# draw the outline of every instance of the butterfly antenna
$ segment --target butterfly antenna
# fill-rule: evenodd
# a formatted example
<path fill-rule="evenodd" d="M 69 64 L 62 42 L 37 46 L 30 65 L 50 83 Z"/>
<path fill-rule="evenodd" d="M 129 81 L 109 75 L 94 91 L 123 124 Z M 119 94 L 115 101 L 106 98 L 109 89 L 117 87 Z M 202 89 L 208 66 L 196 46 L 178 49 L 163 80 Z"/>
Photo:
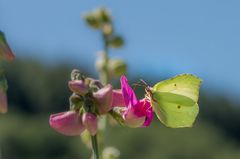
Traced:
<path fill-rule="evenodd" d="M 140 83 L 141 81 L 147 88 L 148 84 L 142 79 L 140 79 Z"/>
<path fill-rule="evenodd" d="M 144 85 L 143 85 L 141 81 L 138 82 L 133 84 L 133 89 L 135 90 L 137 86 L 144 87 L 146 86 Z"/>

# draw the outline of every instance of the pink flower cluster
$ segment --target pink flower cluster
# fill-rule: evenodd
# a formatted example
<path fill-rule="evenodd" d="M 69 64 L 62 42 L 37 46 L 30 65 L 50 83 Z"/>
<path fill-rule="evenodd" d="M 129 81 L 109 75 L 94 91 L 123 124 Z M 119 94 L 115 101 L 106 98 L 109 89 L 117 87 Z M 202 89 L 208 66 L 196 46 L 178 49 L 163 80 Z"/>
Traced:
<path fill-rule="evenodd" d="M 145 99 L 138 100 L 133 90 L 129 85 L 127 80 L 125 76 L 121 76 L 121 89 L 115 90 L 111 88 L 113 87 L 109 84 L 101 88 L 96 91 L 91 92 L 89 86 L 82 80 L 74 80 L 69 82 L 69 88 L 75 93 L 79 95 L 84 96 L 90 93 L 90 97 L 92 98 L 93 102 L 92 102 L 95 107 L 97 107 L 97 111 L 81 111 L 78 109 L 56 114 L 51 115 L 49 120 L 50 126 L 58 132 L 66 135 L 71 136 L 80 135 L 84 130 L 88 130 L 91 134 L 91 135 L 95 135 L 97 131 L 97 120 L 98 116 L 103 115 L 112 111 L 117 107 L 121 109 L 120 114 L 122 120 L 124 125 L 131 127 L 145 127 L 149 126 L 151 122 L 153 117 L 153 113 L 152 108 L 149 101 Z"/>

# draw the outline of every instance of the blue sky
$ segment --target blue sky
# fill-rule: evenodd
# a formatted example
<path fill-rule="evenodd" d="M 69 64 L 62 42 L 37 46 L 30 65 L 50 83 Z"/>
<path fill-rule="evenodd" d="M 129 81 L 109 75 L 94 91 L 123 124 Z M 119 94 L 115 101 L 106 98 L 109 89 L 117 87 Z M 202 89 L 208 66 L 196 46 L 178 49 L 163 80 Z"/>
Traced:
<path fill-rule="evenodd" d="M 94 69 L 93 63 L 96 57 L 95 52 L 101 49 L 100 35 L 96 32 L 87 28 L 85 24 L 81 18 L 81 14 L 98 6 L 105 6 L 111 9 L 116 25 L 117 31 L 124 36 L 126 40 L 126 44 L 125 48 L 112 52 L 113 56 L 121 57 L 125 59 L 128 63 L 130 71 L 129 75 L 134 74 L 140 77 L 146 75 L 160 77 L 164 74 L 170 77 L 180 73 L 192 73 L 197 75 L 204 80 L 204 89 L 219 91 L 231 97 L 238 97 L 240 94 L 240 71 L 236 68 L 240 68 L 240 1 L 236 0 L 203 0 L 199 1 L 187 0 L 170 0 L 166 1 L 160 0 L 145 1 L 133 0 L 120 0 L 122 1 L 106 0 L 69 0 L 0 0 L 0 29 L 6 33 L 9 42 L 12 48 L 16 53 L 18 57 L 33 57 L 48 63 L 69 62 L 77 63 L 81 62 Z"/>

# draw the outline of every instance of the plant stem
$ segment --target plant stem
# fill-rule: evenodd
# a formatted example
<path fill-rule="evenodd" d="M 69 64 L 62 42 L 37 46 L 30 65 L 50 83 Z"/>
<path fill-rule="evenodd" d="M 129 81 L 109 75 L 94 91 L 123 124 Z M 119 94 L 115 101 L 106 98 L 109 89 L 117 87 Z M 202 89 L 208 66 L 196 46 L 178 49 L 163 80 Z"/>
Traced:
<path fill-rule="evenodd" d="M 108 42 L 106 34 L 105 36 L 103 32 L 102 34 L 103 44 L 103 49 L 105 53 L 104 58 L 105 63 L 105 67 L 104 71 L 102 75 L 100 73 L 100 76 L 102 80 L 101 82 L 105 85 L 109 83 L 110 81 L 109 73 L 108 70 L 109 54 Z"/>
<path fill-rule="evenodd" d="M 95 136 L 91 136 L 92 146 L 93 153 L 94 159 L 100 159 L 99 156 L 98 146 L 97 139 L 97 135 L 93 135 Z"/>

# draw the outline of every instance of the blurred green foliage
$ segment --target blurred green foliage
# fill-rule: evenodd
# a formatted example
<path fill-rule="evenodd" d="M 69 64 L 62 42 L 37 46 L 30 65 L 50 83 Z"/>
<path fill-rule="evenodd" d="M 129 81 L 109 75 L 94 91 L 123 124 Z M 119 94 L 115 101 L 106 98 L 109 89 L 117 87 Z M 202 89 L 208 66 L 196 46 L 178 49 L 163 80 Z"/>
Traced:
<path fill-rule="evenodd" d="M 48 123 L 48 118 L 51 113 L 67 110 L 68 104 L 68 98 L 70 94 L 67 83 L 72 68 L 66 65 L 52 66 L 45 66 L 35 61 L 26 60 L 28 61 L 17 61 L 13 63 L 7 68 L 6 74 L 9 84 L 8 98 L 9 96 L 9 112 L 5 115 L 0 115 L 0 159 L 75 159 L 85 159 L 90 157 L 91 153 L 82 143 L 79 137 L 67 137 L 57 133 L 51 129 Z M 116 146 L 121 150 L 121 159 L 204 159 L 236 159 L 240 158 L 240 110 L 236 103 L 230 103 L 226 98 L 220 97 L 215 97 L 206 93 L 202 92 L 200 102 L 200 116 L 193 128 L 179 129 L 171 129 L 163 126 L 155 119 L 153 123 L 149 128 L 143 129 L 132 129 L 118 126 L 110 127 L 107 133 L 107 145 Z M 89 73 L 86 68 L 79 68 L 85 72 Z M 146 79 L 150 81 L 156 81 L 155 79 Z"/>

